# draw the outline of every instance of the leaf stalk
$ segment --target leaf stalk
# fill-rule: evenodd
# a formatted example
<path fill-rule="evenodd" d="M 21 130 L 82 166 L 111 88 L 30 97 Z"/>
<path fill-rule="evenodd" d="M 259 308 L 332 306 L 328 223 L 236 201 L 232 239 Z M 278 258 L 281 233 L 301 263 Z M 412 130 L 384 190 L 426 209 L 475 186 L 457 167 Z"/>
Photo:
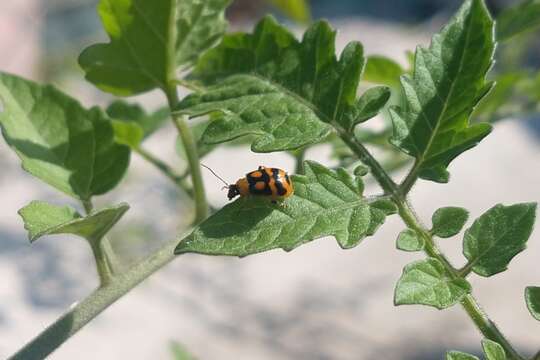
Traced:
<path fill-rule="evenodd" d="M 166 93 L 170 109 L 173 122 L 180 136 L 188 162 L 193 186 L 193 198 L 195 202 L 195 216 L 194 223 L 196 224 L 205 219 L 208 215 L 208 207 L 202 176 L 199 157 L 197 147 L 192 133 L 184 118 L 186 117 L 175 112 L 178 106 L 179 102 L 176 86 L 174 83 L 167 89 Z"/>
<path fill-rule="evenodd" d="M 104 236 L 100 238 L 87 239 L 93 254 L 100 283 L 100 287 L 106 286 L 111 283 L 114 276 L 114 271 L 116 262 L 114 253 L 107 237 Z M 92 212 L 94 207 L 92 202 L 90 199 L 84 200 L 82 202 L 86 215 L 88 215 Z"/>

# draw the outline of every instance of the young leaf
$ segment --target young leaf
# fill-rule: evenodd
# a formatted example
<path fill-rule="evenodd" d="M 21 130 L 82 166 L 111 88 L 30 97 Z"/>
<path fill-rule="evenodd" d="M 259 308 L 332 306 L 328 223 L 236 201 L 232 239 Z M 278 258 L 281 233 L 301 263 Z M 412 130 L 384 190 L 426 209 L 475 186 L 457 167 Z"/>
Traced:
<path fill-rule="evenodd" d="M 370 168 L 365 165 L 361 164 L 356 166 L 353 172 L 355 176 L 359 177 L 363 177 L 367 175 L 368 174 L 370 170 L 368 169 Z"/>
<path fill-rule="evenodd" d="M 348 131 L 352 130 L 355 126 L 368 120 L 376 116 L 389 100 L 391 93 L 390 88 L 383 86 L 375 87 L 366 90 L 351 108 L 350 111 L 346 112 L 342 121 L 341 122 Z"/>
<path fill-rule="evenodd" d="M 201 53 L 211 47 L 224 34 L 227 24 L 224 18 L 224 11 L 231 0 L 157 0 L 153 1 L 139 0 L 100 0 L 98 7 L 98 11 L 105 29 L 110 38 L 110 42 L 106 44 L 96 44 L 84 49 L 79 58 L 79 63 L 86 73 L 86 78 L 102 90 L 124 96 L 133 95 L 156 88 L 166 89 L 175 78 L 175 70 L 179 67 L 190 67 Z"/>
<path fill-rule="evenodd" d="M 465 233 L 463 243 L 465 257 L 469 260 L 468 266 L 479 275 L 488 277 L 506 270 L 508 265 L 512 258 L 525 249 L 527 241 L 532 231 L 535 221 L 536 203 L 523 203 L 510 206 L 498 204 L 479 217 Z"/>
<path fill-rule="evenodd" d="M 203 136 L 203 141 L 209 143 L 219 143 L 250 134 L 256 135 L 251 150 L 258 152 L 291 150 L 320 141 L 328 135 L 331 127 L 324 123 L 338 124 L 345 129 L 349 129 L 351 121 L 364 120 L 378 111 L 384 104 L 384 90 L 379 89 L 380 93 L 357 101 L 356 96 L 359 81 L 364 65 L 363 50 L 361 44 L 353 42 L 347 45 L 338 60 L 335 54 L 335 31 L 324 21 L 317 22 L 308 29 L 300 43 L 285 27 L 280 25 L 271 17 L 266 17 L 257 25 L 253 34 L 239 33 L 225 36 L 221 44 L 204 55 L 192 75 L 210 86 L 204 91 L 190 95 L 181 102 L 179 109 L 182 113 L 195 117 L 215 111 L 221 112 L 221 116 L 212 122 Z"/>
<path fill-rule="evenodd" d="M 22 161 L 22 165 L 25 170 L 66 194 L 84 200 L 88 199 L 92 196 L 105 193 L 115 187 L 123 176 L 128 166 L 130 153 L 128 148 L 114 142 L 114 135 L 110 120 L 97 108 L 86 110 L 75 100 L 51 86 L 42 86 L 28 80 L 12 75 L 0 73 L 0 97 L 3 101 L 4 110 L 0 115 L 3 136 Z"/>
<path fill-rule="evenodd" d="M 445 275 L 444 266 L 437 259 L 429 258 L 430 259 L 417 261 L 410 264 L 405 267 L 403 273 L 396 286 L 394 300 L 395 305 L 414 304 L 420 304 L 432 306 L 441 309 L 447 308 L 453 305 L 470 292 L 470 285 L 465 279 L 450 279 Z"/>
<path fill-rule="evenodd" d="M 463 152 L 473 147 L 491 132 L 491 125 L 482 123 L 469 126 L 469 117 L 474 108 L 491 87 L 485 80 L 486 74 L 491 66 L 495 45 L 493 37 L 493 22 L 482 0 L 467 0 L 447 26 L 438 34 L 433 37 L 431 45 L 428 49 L 419 47 L 415 56 L 414 75 L 404 75 L 401 80 L 406 105 L 402 108 L 392 108 L 390 112 L 394 126 L 394 134 L 390 142 L 404 152 L 416 158 L 415 174 L 424 179 L 440 182 L 447 182 L 449 178 L 447 167 L 452 160 Z"/>
<path fill-rule="evenodd" d="M 406 229 L 399 234 L 396 245 L 399 250 L 408 251 L 412 252 L 416 251 L 420 251 L 424 248 L 425 244 L 424 240 L 418 236 L 416 232 L 412 229 Z"/>
<path fill-rule="evenodd" d="M 386 85 L 392 87 L 398 87 L 400 76 L 404 74 L 405 70 L 397 63 L 393 60 L 383 56 L 375 55 L 367 56 L 366 68 L 364 73 L 363 80 L 374 83 Z"/>
<path fill-rule="evenodd" d="M 504 41 L 508 40 L 514 36 L 527 31 L 530 31 L 540 26 L 540 0 L 525 0 L 513 6 L 511 6 L 502 11 L 497 18 L 497 41 Z"/>
<path fill-rule="evenodd" d="M 540 321 L 540 287 L 535 287 L 531 286 L 526 288 L 525 293 L 525 297 L 527 306 L 531 314 L 536 320 Z"/>
<path fill-rule="evenodd" d="M 467 210 L 463 208 L 455 207 L 443 207 L 436 210 L 432 217 L 432 221 L 433 227 L 431 231 L 433 234 L 441 238 L 448 238 L 453 236 L 459 233 L 467 221 L 469 214 Z"/>
<path fill-rule="evenodd" d="M 130 207 L 125 203 L 95 211 L 83 218 L 75 209 L 68 206 L 62 207 L 53 205 L 40 201 L 33 201 L 18 212 L 23 219 L 25 226 L 29 233 L 29 239 L 32 242 L 45 235 L 62 234 L 73 234 L 84 238 L 90 241 L 99 241 L 120 219 Z"/>
<path fill-rule="evenodd" d="M 378 202 L 374 208 L 364 199 L 356 181 L 343 169 L 332 171 L 315 162 L 304 162 L 305 175 L 292 176 L 295 194 L 280 204 L 274 205 L 266 198 L 249 197 L 240 199 L 224 207 L 201 224 L 186 238 L 181 241 L 175 250 L 175 254 L 196 253 L 216 255 L 245 256 L 278 248 L 289 251 L 307 242 L 326 236 L 334 236 L 342 248 L 352 248 L 373 231 L 383 222 L 384 218 L 372 219 L 372 209 L 376 209 L 378 215 L 387 213 L 392 210 L 387 203 Z"/>
<path fill-rule="evenodd" d="M 506 355 L 504 350 L 502 346 L 495 342 L 488 339 L 483 339 L 482 341 L 482 345 L 484 353 L 486 357 L 486 360 L 507 360 Z"/>
<path fill-rule="evenodd" d="M 449 351 L 446 356 L 446 360 L 479 360 L 479 358 L 473 355 L 457 351 Z"/>

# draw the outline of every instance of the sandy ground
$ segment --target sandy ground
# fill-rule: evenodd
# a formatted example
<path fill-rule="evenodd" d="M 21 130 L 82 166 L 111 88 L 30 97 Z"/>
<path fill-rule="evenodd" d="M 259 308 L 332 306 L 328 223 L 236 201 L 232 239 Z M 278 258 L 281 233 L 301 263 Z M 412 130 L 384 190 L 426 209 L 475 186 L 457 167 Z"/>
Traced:
<path fill-rule="evenodd" d="M 314 241 L 290 253 L 275 251 L 242 259 L 188 255 L 177 259 L 112 306 L 54 353 L 51 359 L 170 359 L 167 345 L 170 340 L 179 340 L 201 359 L 229 359 L 242 360 L 265 359 L 442 359 L 445 348 L 478 352 L 481 337 L 459 306 L 443 311 L 417 306 L 395 308 L 392 303 L 394 285 L 405 265 L 421 256 L 395 251 L 395 235 L 405 227 L 397 217 L 391 217 L 374 237 L 367 239 L 355 249 L 343 252 L 331 238 Z M 55 319 L 70 305 L 92 291 L 97 284 L 89 249 L 83 240 L 67 237 L 44 238 L 30 246 L 16 211 L 34 198 L 62 203 L 70 201 L 19 169 L 18 159 L 0 141 L 0 279 L 0 358 L 6 357 Z M 452 180 L 447 186 L 421 181 L 411 194 L 417 213 L 428 223 L 432 212 L 440 206 L 462 206 L 469 209 L 473 218 L 499 202 L 507 204 L 528 201 L 540 201 L 540 146 L 516 119 L 499 123 L 492 135 L 478 147 L 460 158 L 450 168 Z M 98 201 L 102 204 L 127 201 L 132 207 L 113 234 L 115 245 L 128 259 L 158 246 L 178 233 L 178 224 L 188 222 L 186 202 L 156 171 L 135 157 L 128 177 L 112 195 Z M 540 324 L 530 317 L 524 305 L 523 292 L 526 285 L 540 285 L 540 232 L 537 228 L 530 239 L 529 248 L 512 262 L 508 271 L 488 279 L 471 276 L 474 291 L 484 308 L 524 353 L 532 354 L 540 345 Z M 340 42 L 360 37 L 370 53 L 401 54 L 423 40 L 424 36 L 381 25 L 375 29 L 366 23 L 348 22 L 341 25 Z M 243 150 L 223 148 L 210 155 L 204 162 L 231 180 L 260 164 L 292 168 L 292 159 L 280 154 L 254 154 Z M 148 148 L 166 159 L 174 159 L 172 130 L 167 127 L 148 142 Z M 220 183 L 210 175 L 205 180 L 211 202 L 219 207 L 226 202 Z M 458 267 L 465 262 L 460 253 L 460 236 L 439 242 Z M 320 149 L 309 153 L 309 158 L 324 161 L 327 151 Z M 405 39 L 397 46 L 389 46 L 398 35 Z M 366 192 L 373 194 L 379 190 L 371 185 Z"/>

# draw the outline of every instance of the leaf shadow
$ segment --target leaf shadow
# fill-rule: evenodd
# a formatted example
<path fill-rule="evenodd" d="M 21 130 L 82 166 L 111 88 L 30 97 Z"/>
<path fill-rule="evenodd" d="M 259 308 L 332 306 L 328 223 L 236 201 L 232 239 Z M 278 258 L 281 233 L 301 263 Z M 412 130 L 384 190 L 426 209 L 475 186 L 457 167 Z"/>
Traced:
<path fill-rule="evenodd" d="M 275 210 L 275 206 L 281 206 L 272 204 L 269 199 L 262 197 L 245 197 L 237 199 L 234 203 L 227 205 L 217 213 L 213 215 L 200 225 L 199 230 L 206 238 L 223 238 L 237 236 L 241 236 L 245 234 L 266 218 Z"/>

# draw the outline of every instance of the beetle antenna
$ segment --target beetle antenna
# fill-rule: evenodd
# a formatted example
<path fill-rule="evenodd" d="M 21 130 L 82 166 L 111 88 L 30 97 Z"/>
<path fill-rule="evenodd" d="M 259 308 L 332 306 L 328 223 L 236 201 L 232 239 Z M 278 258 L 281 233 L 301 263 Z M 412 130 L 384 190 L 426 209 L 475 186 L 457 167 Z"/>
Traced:
<path fill-rule="evenodd" d="M 218 175 L 209 167 L 202 163 L 200 163 L 200 165 L 207 169 L 217 178 L 223 182 L 226 186 L 227 189 L 229 186 L 229 184 L 222 178 Z"/>

